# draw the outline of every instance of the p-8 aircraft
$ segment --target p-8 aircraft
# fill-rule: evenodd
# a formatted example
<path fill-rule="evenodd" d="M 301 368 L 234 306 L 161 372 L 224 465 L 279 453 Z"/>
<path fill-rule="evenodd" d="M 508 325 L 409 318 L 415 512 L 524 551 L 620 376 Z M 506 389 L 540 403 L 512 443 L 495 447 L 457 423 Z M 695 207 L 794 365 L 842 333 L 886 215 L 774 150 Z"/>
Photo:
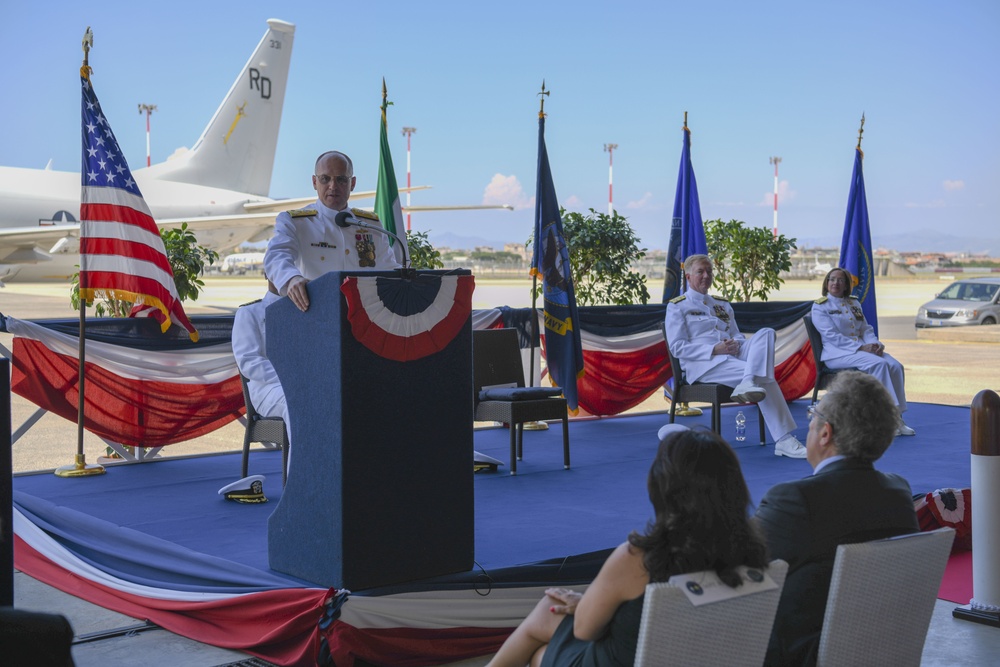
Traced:
<path fill-rule="evenodd" d="M 273 229 L 275 212 L 289 207 L 268 197 L 291 56 L 295 25 L 280 20 L 268 19 L 268 29 L 193 148 L 165 162 L 133 170 L 134 177 L 159 227 L 177 227 L 186 221 L 202 245 L 222 252 L 246 242 L 267 239 Z M 79 263 L 79 221 L 81 182 L 80 173 L 24 168 L 0 167 L 0 280 L 55 280 L 71 277 Z"/>
<path fill-rule="evenodd" d="M 280 211 L 299 208 L 315 200 L 315 196 L 276 200 L 268 196 L 290 63 L 295 25 L 269 18 L 268 29 L 193 148 L 162 163 L 131 171 L 158 226 L 172 229 L 186 222 L 202 245 L 222 253 L 245 244 L 267 240 L 273 233 L 275 216 Z M 69 279 L 79 263 L 79 220 L 81 181 L 80 173 L 0 166 L 0 287 L 5 280 L 40 281 Z M 404 207 L 404 212 L 513 208 L 507 205 Z M 375 197 L 375 191 L 353 191 L 351 201 Z M 416 186 L 398 189 L 402 192 L 422 190 L 430 186 Z"/>

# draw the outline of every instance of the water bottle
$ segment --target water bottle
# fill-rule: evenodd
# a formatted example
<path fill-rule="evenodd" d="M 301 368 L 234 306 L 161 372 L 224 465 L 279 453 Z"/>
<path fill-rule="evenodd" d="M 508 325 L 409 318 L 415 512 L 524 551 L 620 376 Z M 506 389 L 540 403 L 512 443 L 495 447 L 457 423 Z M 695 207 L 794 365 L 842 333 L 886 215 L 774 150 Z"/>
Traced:
<path fill-rule="evenodd" d="M 738 442 L 743 442 L 746 438 L 746 418 L 742 410 L 737 413 L 735 420 L 735 437 Z"/>

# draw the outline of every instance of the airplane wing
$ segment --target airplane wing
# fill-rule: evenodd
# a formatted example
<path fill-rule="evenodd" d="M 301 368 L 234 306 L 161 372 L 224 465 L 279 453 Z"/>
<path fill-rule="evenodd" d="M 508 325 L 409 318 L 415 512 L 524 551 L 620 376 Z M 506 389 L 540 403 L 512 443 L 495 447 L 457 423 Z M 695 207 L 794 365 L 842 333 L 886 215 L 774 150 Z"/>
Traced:
<path fill-rule="evenodd" d="M 466 205 L 444 206 L 402 206 L 403 213 L 410 213 L 436 211 L 480 210 L 497 209 L 509 210 L 513 211 L 514 207 L 510 205 Z"/>
<path fill-rule="evenodd" d="M 239 247 L 242 243 L 264 241 L 272 236 L 276 212 L 302 207 L 312 202 L 314 198 L 300 198 L 246 204 L 245 208 L 254 212 L 233 215 L 181 217 L 156 220 L 159 228 L 174 228 L 186 223 L 198 239 L 198 243 L 221 253 Z M 50 261 L 53 255 L 79 254 L 79 224 L 68 225 L 31 226 L 0 229 L 0 264 L 8 265 L 29 264 Z M 421 206 L 403 207 L 404 212 L 450 211 L 488 209 L 500 209 L 513 210 L 511 205 L 480 205 L 476 206 Z"/>
<path fill-rule="evenodd" d="M 295 198 L 245 203 L 243 209 L 248 213 L 262 213 L 269 212 L 275 214 L 288 210 L 301 208 L 315 201 L 317 197 L 311 197 Z M 350 200 L 373 199 L 377 195 L 375 190 L 352 192 Z M 433 186 L 415 186 L 408 188 L 401 188 L 397 191 L 401 193 L 429 189 Z"/>
<path fill-rule="evenodd" d="M 80 229 L 78 224 L 67 225 L 37 226 L 0 229 L 0 264 L 32 264 L 51 260 L 53 255 L 79 254 Z M 243 243 L 267 240 L 273 231 L 275 213 L 266 213 L 162 219 L 155 222 L 161 228 L 176 228 L 187 222 L 189 230 L 194 232 L 200 244 L 221 252 L 235 248 Z"/>
<path fill-rule="evenodd" d="M 14 227 L 0 230 L 0 283 L 19 274 L 28 275 L 28 267 L 34 265 L 47 267 L 40 279 L 62 278 L 73 273 L 75 265 L 79 264 L 79 244 L 80 229 L 78 224 Z M 159 228 L 176 228 L 185 223 L 196 236 L 199 244 L 222 253 L 238 248 L 241 244 L 265 241 L 273 234 L 275 216 L 278 211 L 300 208 L 315 200 L 310 197 L 245 204 L 246 214 L 181 217 L 156 220 Z M 485 209 L 514 209 L 509 205 L 482 205 L 478 206 L 423 206 L 403 207 L 403 212 L 449 211 Z M 363 198 L 367 193 L 358 193 Z"/>
<path fill-rule="evenodd" d="M 317 200 L 316 197 L 309 197 L 285 199 L 259 202 L 249 202 L 244 205 L 244 210 L 249 214 L 262 214 L 267 213 L 271 214 L 272 218 L 278 213 L 288 210 L 299 209 Z"/>
<path fill-rule="evenodd" d="M 11 264 L 34 263 L 50 260 L 49 250 L 61 240 L 67 237 L 76 237 L 79 233 L 79 226 L 75 224 L 64 225 L 18 227 L 0 229 L 0 264 Z"/>

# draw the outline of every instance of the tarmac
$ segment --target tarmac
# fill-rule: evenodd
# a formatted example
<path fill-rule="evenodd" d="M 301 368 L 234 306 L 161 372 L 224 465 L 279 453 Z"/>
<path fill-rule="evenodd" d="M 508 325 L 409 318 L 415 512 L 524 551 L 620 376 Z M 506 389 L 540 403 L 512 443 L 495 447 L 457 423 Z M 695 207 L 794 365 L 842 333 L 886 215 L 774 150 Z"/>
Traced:
<path fill-rule="evenodd" d="M 880 337 L 890 353 L 902 362 L 907 370 L 907 392 L 909 401 L 968 406 L 981 389 L 1000 391 L 1000 326 L 916 330 L 912 323 L 918 307 L 941 289 L 939 280 L 883 280 L 878 284 Z M 135 619 L 102 608 L 48 586 L 16 571 L 14 578 L 15 608 L 64 614 L 76 632 L 72 658 L 80 667 L 142 664 L 146 667 L 177 666 L 268 665 L 244 653 L 198 643 Z M 921 663 L 927 667 L 994 664 L 1000 650 L 1000 629 L 953 618 L 954 602 L 937 601 Z M 47 413 L 13 444 L 12 453 L 14 473 L 48 469 L 72 463 L 76 447 L 76 425 Z M 65 284 L 10 283 L 0 290 L 0 313 L 24 319 L 79 317 L 69 306 L 69 287 Z M 261 296 L 265 287 L 261 276 L 240 278 L 208 277 L 201 298 L 185 306 L 189 314 L 226 313 Z M 504 305 L 523 307 L 530 305 L 530 281 L 479 281 L 473 299 L 474 309 Z M 161 450 L 160 455 L 188 455 L 237 450 L 242 446 L 243 426 L 236 422 L 205 436 Z M 805 300 L 819 297 L 819 281 L 788 281 L 771 300 Z M 12 397 L 12 424 L 15 431 L 36 413 L 36 407 L 17 396 Z M 88 433 L 83 442 L 88 463 L 105 454 L 105 444 Z M 664 410 L 666 403 L 656 395 L 635 410 Z M 487 663 L 488 657 L 453 663 L 456 667 L 475 667 Z M 11 336 L 0 333 L 0 346 L 11 349 Z M 650 286 L 651 295 L 661 293 L 655 285 Z"/>

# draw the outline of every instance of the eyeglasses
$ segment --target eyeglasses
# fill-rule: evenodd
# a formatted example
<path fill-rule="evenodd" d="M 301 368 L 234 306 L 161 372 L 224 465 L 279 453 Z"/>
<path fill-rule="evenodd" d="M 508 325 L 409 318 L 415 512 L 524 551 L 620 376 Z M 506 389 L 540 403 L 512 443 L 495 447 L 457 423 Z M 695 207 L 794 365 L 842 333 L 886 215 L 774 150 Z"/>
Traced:
<path fill-rule="evenodd" d="M 848 281 L 842 277 L 832 277 L 828 279 L 828 283 L 847 283 Z"/>
<path fill-rule="evenodd" d="M 351 178 L 343 175 L 334 177 L 327 175 L 317 175 L 315 177 L 319 183 L 325 186 L 329 184 L 331 181 L 335 181 L 337 185 L 344 186 L 349 185 Z"/>
<path fill-rule="evenodd" d="M 813 418 L 818 417 L 825 422 L 829 423 L 829 421 L 819 410 L 816 405 L 810 405 L 807 412 L 810 422 Z"/>

